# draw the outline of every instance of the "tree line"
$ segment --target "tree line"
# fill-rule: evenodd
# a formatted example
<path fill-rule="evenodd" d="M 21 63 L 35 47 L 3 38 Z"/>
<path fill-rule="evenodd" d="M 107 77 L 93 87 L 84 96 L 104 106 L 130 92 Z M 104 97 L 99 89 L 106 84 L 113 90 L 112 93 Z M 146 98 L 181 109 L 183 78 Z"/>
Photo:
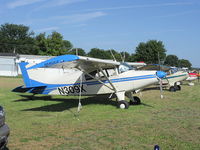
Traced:
<path fill-rule="evenodd" d="M 148 42 L 143 42 L 139 43 L 134 52 L 131 54 L 127 52 L 119 52 L 113 49 L 106 50 L 98 48 L 92 48 L 87 54 L 84 49 L 80 48 L 75 48 L 72 43 L 68 40 L 64 40 L 63 35 L 55 31 L 48 35 L 45 33 L 41 33 L 37 35 L 32 31 L 31 32 L 29 26 L 13 24 L 5 23 L 0 26 L 0 53 L 14 53 L 32 55 L 42 55 L 55 56 L 67 54 L 77 54 L 83 56 L 87 56 L 96 58 L 107 59 L 114 59 L 118 61 L 127 61 L 132 62 L 139 61 L 143 61 L 148 64 L 159 64 L 171 66 L 182 67 L 186 67 L 190 68 L 192 65 L 189 60 L 184 59 L 180 59 L 175 55 L 166 55 L 167 50 L 166 50 L 162 41 L 152 40 L 146 41 Z"/>

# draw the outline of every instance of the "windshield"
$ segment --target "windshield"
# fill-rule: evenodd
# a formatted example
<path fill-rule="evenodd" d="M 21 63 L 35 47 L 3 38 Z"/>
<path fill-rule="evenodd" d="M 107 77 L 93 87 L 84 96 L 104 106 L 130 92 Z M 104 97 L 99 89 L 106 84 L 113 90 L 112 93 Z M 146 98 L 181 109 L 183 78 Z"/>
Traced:
<path fill-rule="evenodd" d="M 172 67 L 171 68 L 171 73 L 175 73 L 179 71 L 188 72 L 188 70 L 180 68 Z"/>
<path fill-rule="evenodd" d="M 133 70 L 133 67 L 132 67 L 126 63 L 121 63 L 119 67 L 119 73 L 121 73 L 131 70 Z"/>

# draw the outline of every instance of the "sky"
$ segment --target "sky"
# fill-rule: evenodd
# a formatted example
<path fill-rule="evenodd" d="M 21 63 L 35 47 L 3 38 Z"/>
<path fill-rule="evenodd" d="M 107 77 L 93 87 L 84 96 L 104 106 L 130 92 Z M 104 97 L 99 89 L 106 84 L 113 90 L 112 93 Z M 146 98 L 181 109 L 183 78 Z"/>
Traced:
<path fill-rule="evenodd" d="M 91 48 L 110 49 L 114 49 L 120 52 L 122 51 L 126 51 L 130 53 L 135 53 L 136 48 L 140 42 L 146 42 L 149 40 L 158 40 L 162 41 L 167 51 L 167 55 L 172 54 L 177 55 L 179 59 L 186 59 L 190 61 L 194 67 L 200 67 L 200 0 L 0 0 L 0 24 L 8 23 L 21 24 L 29 26 L 31 31 L 34 31 L 36 35 L 45 32 L 48 36 L 52 31 L 56 31 L 62 34 L 65 40 L 69 40 L 73 45 L 74 47 L 83 48 L 87 53 Z"/>

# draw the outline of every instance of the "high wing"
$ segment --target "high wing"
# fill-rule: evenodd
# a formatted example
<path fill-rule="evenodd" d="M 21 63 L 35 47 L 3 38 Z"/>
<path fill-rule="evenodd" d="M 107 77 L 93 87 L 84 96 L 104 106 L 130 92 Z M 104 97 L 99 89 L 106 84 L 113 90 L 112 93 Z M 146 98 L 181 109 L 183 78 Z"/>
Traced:
<path fill-rule="evenodd" d="M 47 60 L 35 65 L 31 66 L 28 67 L 27 70 L 31 69 L 42 68 L 57 68 L 70 69 L 75 68 L 83 70 L 89 72 L 87 71 L 92 71 L 100 68 L 102 69 L 109 68 L 113 68 L 120 65 L 121 63 L 116 61 L 103 59 L 94 58 L 82 56 L 72 55 L 60 55 L 62 56 L 57 56 Z M 139 66 L 143 66 L 146 64 L 144 63 L 139 63 L 127 62 L 129 65 L 137 67 Z"/>
<path fill-rule="evenodd" d="M 86 71 L 90 71 L 95 70 L 100 68 L 102 69 L 109 68 L 113 68 L 120 65 L 120 62 L 118 62 L 111 60 L 100 59 L 87 57 L 81 56 L 77 56 L 81 59 L 78 60 L 78 65 L 77 67 Z"/>
<path fill-rule="evenodd" d="M 59 68 L 68 69 L 75 68 L 87 71 L 92 71 L 97 69 L 100 68 L 104 69 L 105 68 L 113 68 L 120 65 L 120 62 L 118 62 L 110 60 L 106 60 L 94 58 L 86 57 L 82 56 L 70 55 L 60 55 L 62 56 L 57 56 L 47 60 L 35 65 L 28 67 L 27 70 L 31 69 L 42 68 Z"/>

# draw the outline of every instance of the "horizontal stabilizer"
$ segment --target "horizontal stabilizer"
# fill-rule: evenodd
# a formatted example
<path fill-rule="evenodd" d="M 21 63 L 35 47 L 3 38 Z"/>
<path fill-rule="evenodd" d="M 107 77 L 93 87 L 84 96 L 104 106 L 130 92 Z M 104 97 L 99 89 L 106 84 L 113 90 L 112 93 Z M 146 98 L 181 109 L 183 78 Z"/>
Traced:
<path fill-rule="evenodd" d="M 46 86 L 31 87 L 27 88 L 23 86 L 20 86 L 12 90 L 12 92 L 26 93 L 26 92 L 30 93 L 39 94 L 43 94 L 44 90 L 45 90 Z"/>

